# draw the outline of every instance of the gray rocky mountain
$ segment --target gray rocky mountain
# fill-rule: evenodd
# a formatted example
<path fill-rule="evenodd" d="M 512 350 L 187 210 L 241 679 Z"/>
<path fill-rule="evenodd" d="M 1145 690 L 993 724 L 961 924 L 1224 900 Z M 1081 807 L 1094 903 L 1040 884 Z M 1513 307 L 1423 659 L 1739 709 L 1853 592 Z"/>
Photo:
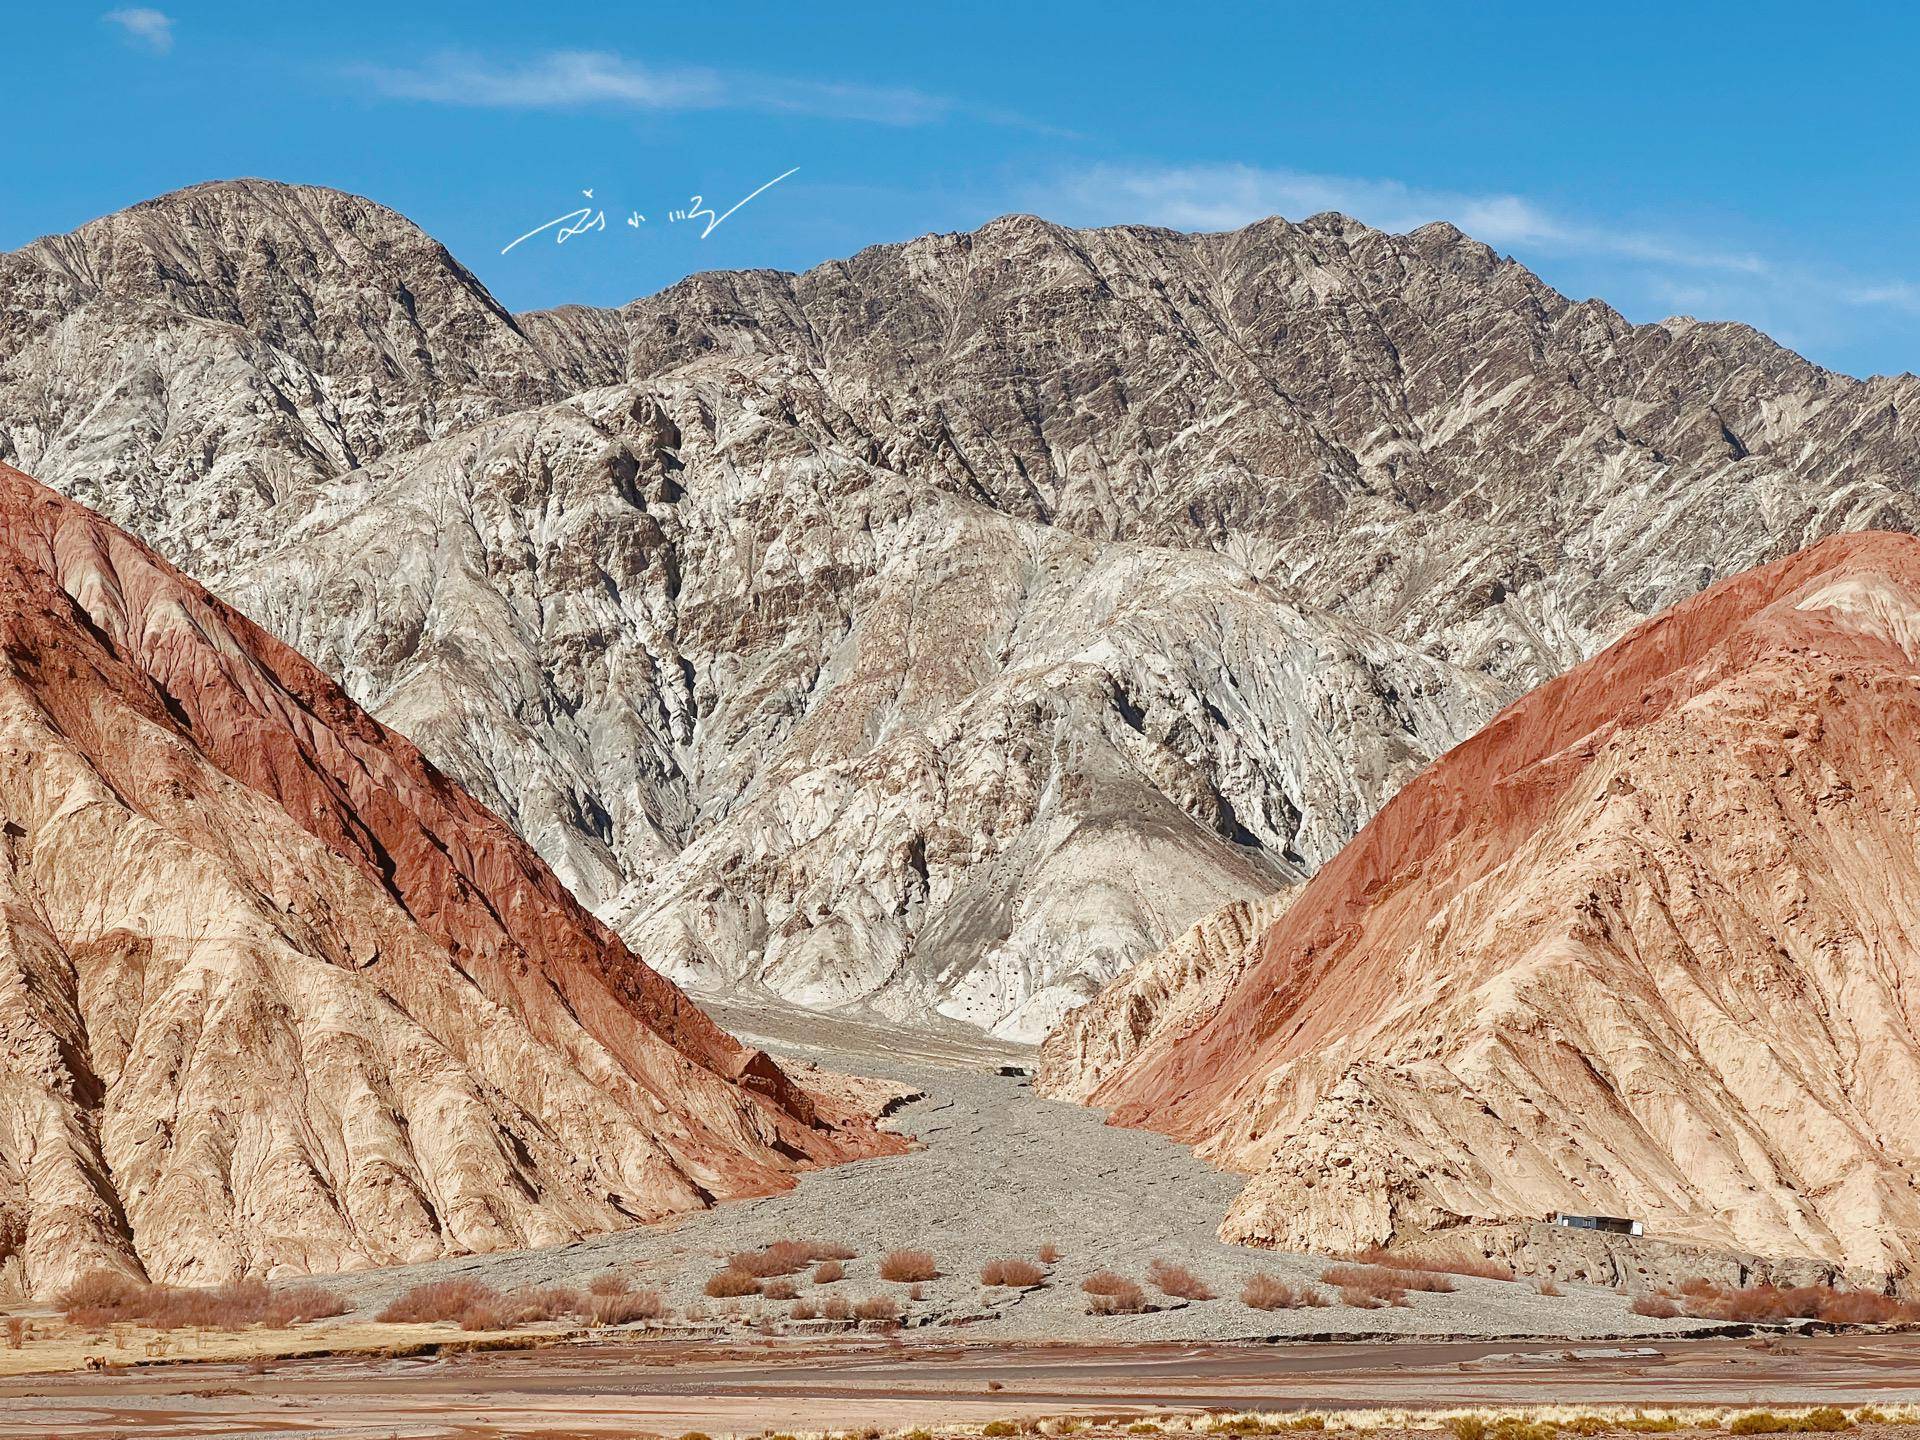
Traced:
<path fill-rule="evenodd" d="M 511 821 L 640 952 L 683 983 L 1038 1038 L 1070 1005 L 1201 917 L 1315 871 L 1418 769 L 1511 699 L 1702 584 L 1842 529 L 1915 528 L 1920 381 L 1829 374 L 1744 327 L 1677 320 L 1635 327 L 1600 302 L 1573 302 L 1447 225 L 1391 236 L 1336 215 L 1199 237 L 1139 227 L 1077 232 L 1026 217 L 869 251 L 803 274 L 706 274 L 623 308 L 508 315 L 442 250 L 391 211 L 327 192 L 245 182 L 184 191 L 0 259 L 0 452 L 136 530 L 315 659 Z"/>

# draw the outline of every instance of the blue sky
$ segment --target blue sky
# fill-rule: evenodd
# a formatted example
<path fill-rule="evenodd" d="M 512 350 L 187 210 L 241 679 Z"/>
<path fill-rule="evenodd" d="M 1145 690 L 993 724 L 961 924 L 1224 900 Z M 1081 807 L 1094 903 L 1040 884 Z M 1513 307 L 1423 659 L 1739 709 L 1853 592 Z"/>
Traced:
<path fill-rule="evenodd" d="M 8 4 L 10 119 L 0 146 L 0 249 L 198 180 L 253 174 L 350 188 L 403 211 L 443 241 L 511 307 L 625 301 L 697 269 L 757 265 L 799 268 L 858 249 L 1023 210 L 1074 223 L 1140 222 L 1209 229 L 1337 207 L 1393 230 L 1447 217 L 1577 297 L 1601 295 L 1638 321 L 1676 313 L 1751 322 L 1824 364 L 1855 374 L 1920 369 L 1920 130 L 1912 98 L 1920 6 L 1770 4 L 1270 4 L 1179 7 L 1130 3 L 593 5 L 538 3 L 34 5 Z M 579 205 L 589 187 L 608 227 L 554 245 L 550 231 L 501 255 L 513 237 Z M 712 230 L 667 218 L 698 192 L 718 211 L 794 166 L 799 169 Z"/>

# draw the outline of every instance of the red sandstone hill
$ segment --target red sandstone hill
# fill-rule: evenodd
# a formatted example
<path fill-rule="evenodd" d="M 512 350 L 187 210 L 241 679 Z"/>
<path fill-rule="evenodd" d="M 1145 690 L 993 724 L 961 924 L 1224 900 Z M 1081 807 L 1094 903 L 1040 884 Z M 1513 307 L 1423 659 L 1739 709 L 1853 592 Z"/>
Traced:
<path fill-rule="evenodd" d="M 1563 1209 L 1638 1215 L 1667 1236 L 1897 1271 L 1913 1262 L 1920 1227 L 1920 540 L 1871 532 L 1840 537 L 1719 584 L 1637 628 L 1602 654 L 1518 701 L 1412 781 L 1263 934 L 1255 957 L 1210 1004 L 1159 1029 L 1092 1093 L 1120 1122 L 1162 1129 L 1252 1177 L 1222 1231 L 1233 1240 L 1336 1250 Z M 1082 1046 L 1060 1045 L 1047 1084 L 1070 1093 Z"/>
<path fill-rule="evenodd" d="M 181 1283 L 268 1272 L 309 1272 L 559 1241 L 786 1184 L 792 1171 L 898 1145 L 730 1038 L 579 906 L 528 846 L 311 665 L 93 513 L 0 465 L 0 1286 L 44 1293 L 101 1265 Z"/>

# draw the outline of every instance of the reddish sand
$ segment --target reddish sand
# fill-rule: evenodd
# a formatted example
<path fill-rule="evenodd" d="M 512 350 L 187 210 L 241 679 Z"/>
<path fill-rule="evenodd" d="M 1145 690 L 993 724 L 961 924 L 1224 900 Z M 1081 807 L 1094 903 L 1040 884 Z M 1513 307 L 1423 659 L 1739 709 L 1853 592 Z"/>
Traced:
<path fill-rule="evenodd" d="M 1433 1343 L 1381 1345 L 1030 1347 L 880 1345 L 821 1347 L 770 1344 L 748 1347 L 600 1346 L 386 1362 L 318 1361 L 281 1363 L 264 1370 L 208 1365 L 0 1382 L 0 1440 L 56 1433 L 113 1437 L 323 1432 L 342 1437 L 675 1435 L 696 1428 L 713 1435 L 981 1423 L 998 1418 L 1248 1409 L 1294 1411 L 1556 1404 L 1607 1406 L 1910 1404 L 1920 1398 L 1920 1340 L 1908 1335 L 1666 1341 L 1655 1347 Z"/>

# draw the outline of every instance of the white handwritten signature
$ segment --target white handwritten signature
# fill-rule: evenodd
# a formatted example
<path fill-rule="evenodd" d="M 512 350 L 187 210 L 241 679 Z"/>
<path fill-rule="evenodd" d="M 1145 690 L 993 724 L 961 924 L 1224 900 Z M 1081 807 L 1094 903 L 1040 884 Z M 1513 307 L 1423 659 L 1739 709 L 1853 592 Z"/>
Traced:
<path fill-rule="evenodd" d="M 522 243 L 548 231 L 553 231 L 555 244 L 563 244 L 569 239 L 590 231 L 604 231 L 606 224 L 605 210 L 589 204 L 552 219 L 518 237 L 501 249 L 503 255 Z M 725 211 L 716 214 L 701 195 L 693 195 L 686 207 L 669 211 L 667 217 L 668 223 L 705 221 L 698 237 L 703 240 L 737 211 L 775 185 L 797 172 L 799 167 L 794 167 L 760 186 Z M 636 229 L 648 219 L 636 210 L 630 212 L 625 223 Z M 590 201 L 595 197 L 592 189 L 584 189 L 581 194 Z"/>

